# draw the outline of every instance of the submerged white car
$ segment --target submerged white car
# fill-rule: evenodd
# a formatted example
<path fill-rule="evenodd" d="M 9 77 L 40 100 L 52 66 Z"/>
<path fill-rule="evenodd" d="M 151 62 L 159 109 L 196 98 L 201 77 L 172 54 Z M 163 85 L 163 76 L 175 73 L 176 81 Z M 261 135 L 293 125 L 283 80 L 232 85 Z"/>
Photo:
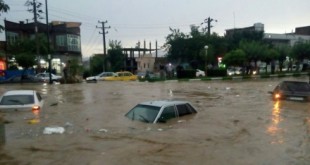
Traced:
<path fill-rule="evenodd" d="M 41 79 L 46 82 L 48 82 L 50 80 L 50 76 L 48 72 L 43 72 L 45 73 L 39 73 L 35 76 Z M 51 73 L 51 77 L 52 81 L 57 81 L 57 82 L 61 80 L 62 78 L 62 76 L 56 75 Z"/>
<path fill-rule="evenodd" d="M 95 76 L 91 76 L 86 78 L 86 81 L 93 81 L 104 80 L 105 77 L 117 76 L 116 75 L 114 72 L 103 72 Z"/>
<path fill-rule="evenodd" d="M 39 93 L 34 90 L 12 90 L 4 93 L 0 98 L 0 110 L 1 112 L 18 111 L 40 111 L 43 106 L 44 102 L 44 101 Z"/>
<path fill-rule="evenodd" d="M 195 109 L 189 102 L 185 101 L 162 100 L 157 100 L 159 101 L 153 101 L 143 102 L 137 105 L 128 112 L 125 116 L 130 119 L 133 120 L 137 120 L 148 123 L 163 123 L 170 119 L 175 118 L 181 117 L 181 116 L 193 114 L 198 113 Z"/>
<path fill-rule="evenodd" d="M 200 70 L 201 69 L 196 69 L 196 77 L 202 77 L 206 76 L 204 71 Z"/>

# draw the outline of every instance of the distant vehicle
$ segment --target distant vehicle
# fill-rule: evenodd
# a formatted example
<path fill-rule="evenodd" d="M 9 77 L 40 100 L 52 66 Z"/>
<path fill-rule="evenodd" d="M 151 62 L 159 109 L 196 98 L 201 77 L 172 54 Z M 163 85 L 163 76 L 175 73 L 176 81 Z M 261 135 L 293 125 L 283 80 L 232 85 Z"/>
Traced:
<path fill-rule="evenodd" d="M 104 77 L 110 77 L 115 75 L 115 73 L 113 72 L 103 72 L 95 76 L 88 77 L 87 76 L 86 81 L 93 81 L 104 80 Z"/>
<path fill-rule="evenodd" d="M 103 79 L 107 81 L 136 81 L 138 79 L 137 75 L 132 74 L 131 72 L 125 71 L 123 72 L 116 72 L 116 74 L 112 76 L 104 77 Z"/>
<path fill-rule="evenodd" d="M 139 80 L 144 79 L 151 78 L 149 79 L 156 78 L 156 76 L 153 72 L 149 72 L 147 76 L 147 72 L 138 72 L 137 75 L 138 79 L 141 79 Z"/>
<path fill-rule="evenodd" d="M 292 81 L 283 81 L 276 86 L 272 92 L 268 92 L 272 94 L 273 101 L 274 100 L 284 100 L 303 101 L 310 101 L 310 85 L 308 82 Z"/>
<path fill-rule="evenodd" d="M 204 71 L 200 70 L 201 69 L 196 69 L 196 77 L 202 77 L 206 76 Z"/>
<path fill-rule="evenodd" d="M 240 67 L 230 67 L 232 68 L 228 68 L 227 71 L 227 75 L 230 76 L 234 75 L 238 75 L 242 74 L 242 68 Z"/>
<path fill-rule="evenodd" d="M 0 111 L 4 112 L 17 111 L 40 111 L 43 106 L 44 102 L 40 94 L 34 90 L 12 90 L 4 93 L 0 98 Z"/>
<path fill-rule="evenodd" d="M 48 82 L 50 80 L 49 73 L 47 72 L 43 72 L 45 73 L 39 73 L 35 76 L 39 78 L 40 78 L 46 82 Z M 51 77 L 52 81 L 56 81 L 59 82 L 61 80 L 62 76 L 56 75 L 52 73 L 51 72 Z"/>
<path fill-rule="evenodd" d="M 195 109 L 189 102 L 185 101 L 160 100 L 156 101 L 153 101 L 143 102 L 137 105 L 128 112 L 125 116 L 130 119 L 132 120 L 136 120 L 148 123 L 159 123 L 157 122 L 163 123 L 170 119 L 192 114 L 197 113 Z"/>
<path fill-rule="evenodd" d="M 17 83 L 44 83 L 44 80 L 35 76 L 31 75 L 15 75 L 17 76 L 13 76 L 7 79 L 1 80 L 0 79 L 0 84 L 4 84 Z"/>

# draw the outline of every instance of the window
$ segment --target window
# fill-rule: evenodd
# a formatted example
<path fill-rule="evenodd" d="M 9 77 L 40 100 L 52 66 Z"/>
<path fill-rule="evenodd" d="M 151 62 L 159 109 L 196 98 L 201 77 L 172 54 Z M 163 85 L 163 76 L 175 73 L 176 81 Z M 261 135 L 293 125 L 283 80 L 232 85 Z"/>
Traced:
<path fill-rule="evenodd" d="M 42 99 L 41 95 L 38 93 L 36 93 L 38 100 L 41 101 Z"/>
<path fill-rule="evenodd" d="M 163 122 L 167 121 L 167 120 L 172 118 L 176 118 L 177 114 L 176 116 L 176 112 L 174 106 L 168 106 L 170 107 L 166 107 L 163 111 L 159 119 L 159 122 Z"/>
<path fill-rule="evenodd" d="M 183 116 L 189 114 L 196 113 L 196 112 L 192 106 L 188 104 L 179 104 L 181 105 L 177 105 L 177 109 L 179 114 L 179 116 Z"/>
<path fill-rule="evenodd" d="M 124 72 L 124 76 L 131 76 L 131 74 L 126 72 L 125 74 Z"/>
<path fill-rule="evenodd" d="M 6 36 L 7 34 L 7 40 L 8 44 L 11 44 L 12 45 L 17 42 L 18 38 L 18 33 L 11 32 L 7 32 Z"/>
<path fill-rule="evenodd" d="M 0 104 L 3 105 L 16 105 L 33 104 L 34 102 L 34 96 L 32 95 L 11 95 L 7 96 L 4 96 L 2 99 Z"/>
<path fill-rule="evenodd" d="M 56 45 L 59 46 L 65 46 L 65 35 L 57 35 L 56 38 Z"/>
<path fill-rule="evenodd" d="M 145 105 L 138 105 L 136 106 L 128 112 L 125 116 L 129 118 L 130 119 L 134 120 L 138 120 L 149 123 L 155 122 L 154 121 L 159 111 L 160 107 Z"/>
<path fill-rule="evenodd" d="M 68 36 L 67 34 L 67 39 L 68 51 L 81 51 L 80 40 L 80 36 L 76 35 L 73 35 L 69 34 Z"/>

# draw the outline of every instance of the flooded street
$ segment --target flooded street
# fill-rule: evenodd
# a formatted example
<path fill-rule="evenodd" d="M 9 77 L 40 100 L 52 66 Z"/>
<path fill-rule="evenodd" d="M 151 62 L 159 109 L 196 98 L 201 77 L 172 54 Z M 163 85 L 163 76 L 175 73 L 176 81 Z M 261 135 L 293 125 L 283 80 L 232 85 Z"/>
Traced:
<path fill-rule="evenodd" d="M 38 115 L 31 112 L 22 112 L 2 113 L 5 123 L 5 143 L 0 146 L 0 164 L 36 165 L 41 164 L 71 164 L 94 165 L 109 164 L 113 165 L 132 164 L 136 165 L 175 164 L 195 164 L 268 165 L 274 164 L 289 165 L 308 165 L 310 161 L 310 103 L 286 101 L 276 102 L 272 101 L 269 93 L 281 80 L 295 80 L 308 81 L 308 77 L 288 77 L 284 78 L 249 80 L 216 81 L 166 82 L 106 82 L 57 85 L 28 84 L 0 85 L 0 93 L 13 89 L 35 89 L 41 93 L 45 101 L 42 111 Z M 163 124 L 148 124 L 137 121 L 132 121 L 124 116 L 130 109 L 140 102 L 152 100 L 161 100 L 164 99 L 189 100 L 199 113 L 193 115 L 171 120 Z M 44 134 L 44 129 L 53 126 L 63 127 L 65 132 L 57 134 Z"/>

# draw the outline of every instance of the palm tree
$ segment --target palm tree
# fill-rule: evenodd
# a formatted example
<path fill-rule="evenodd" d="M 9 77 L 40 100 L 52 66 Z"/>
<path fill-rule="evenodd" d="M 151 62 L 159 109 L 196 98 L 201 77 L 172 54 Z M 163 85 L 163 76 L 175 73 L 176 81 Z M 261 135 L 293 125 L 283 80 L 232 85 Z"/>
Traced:
<path fill-rule="evenodd" d="M 6 12 L 10 9 L 8 5 L 6 4 L 5 3 L 3 0 L 0 0 L 0 13 L 8 13 Z M 0 33 L 3 29 L 4 31 L 4 28 L 1 24 L 0 26 Z"/>

